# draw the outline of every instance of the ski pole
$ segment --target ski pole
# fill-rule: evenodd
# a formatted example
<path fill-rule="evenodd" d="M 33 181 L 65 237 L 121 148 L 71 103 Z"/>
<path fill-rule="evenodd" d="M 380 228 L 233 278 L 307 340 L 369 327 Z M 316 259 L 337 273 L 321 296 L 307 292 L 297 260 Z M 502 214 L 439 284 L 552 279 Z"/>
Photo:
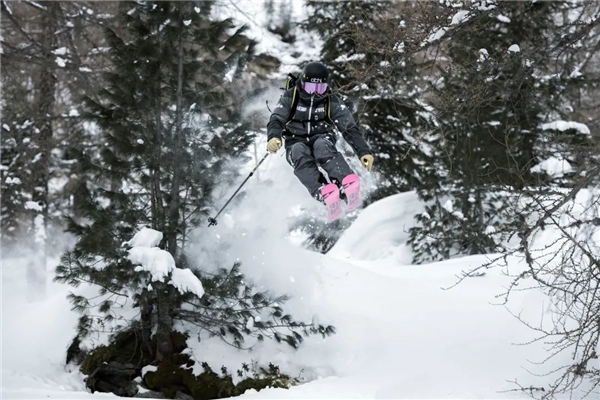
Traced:
<path fill-rule="evenodd" d="M 215 216 L 214 218 L 208 218 L 209 223 L 208 227 L 215 225 L 217 225 L 217 219 L 218 217 L 231 201 L 244 185 L 256 171 L 259 167 L 264 161 L 270 153 L 267 152 L 253 169 L 250 173 L 229 199 L 225 204 L 219 211 Z"/>

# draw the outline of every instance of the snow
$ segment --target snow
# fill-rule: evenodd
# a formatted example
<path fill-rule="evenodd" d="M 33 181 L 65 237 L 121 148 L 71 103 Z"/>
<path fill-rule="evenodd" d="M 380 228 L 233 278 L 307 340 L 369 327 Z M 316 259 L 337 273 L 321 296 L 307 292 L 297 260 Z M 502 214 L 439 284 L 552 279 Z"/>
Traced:
<path fill-rule="evenodd" d="M 152 365 L 148 365 L 144 367 L 143 367 L 141 371 L 142 378 L 144 375 L 149 372 L 153 372 L 157 371 L 158 367 Z"/>
<path fill-rule="evenodd" d="M 452 18 L 451 25 L 456 25 L 461 23 L 467 20 L 469 16 L 470 12 L 471 11 L 465 10 L 459 10 Z"/>
<path fill-rule="evenodd" d="M 249 391 L 241 398 L 466 398 L 504 399 L 510 397 L 502 391 L 514 388 L 508 381 L 515 380 L 523 384 L 538 384 L 544 378 L 531 375 L 526 369 L 538 371 L 536 364 L 548 355 L 541 343 L 520 346 L 514 345 L 532 340 L 535 334 L 509 314 L 496 297 L 511 281 L 503 272 L 518 272 L 523 268 L 518 259 L 511 259 L 507 271 L 489 270 L 484 277 L 469 279 L 450 290 L 442 290 L 453 285 L 461 272 L 488 262 L 494 255 L 480 255 L 424 265 L 408 265 L 411 254 L 406 242 L 414 214 L 424 210 L 415 193 L 411 192 L 388 197 L 365 208 L 331 251 L 325 255 L 305 250 L 292 243 L 283 232 L 287 229 L 286 214 L 294 201 L 307 208 L 315 203 L 298 185 L 283 157 L 269 157 L 260 179 L 249 181 L 246 200 L 230 210 L 237 226 L 233 230 L 222 224 L 202 230 L 209 250 L 205 263 L 210 265 L 215 255 L 225 264 L 240 260 L 246 278 L 277 293 L 288 293 L 292 299 L 285 305 L 295 317 L 334 324 L 338 332 L 330 338 L 310 337 L 296 353 L 288 347 L 265 343 L 258 343 L 251 353 L 240 352 L 214 338 L 197 341 L 193 335 L 188 341 L 193 357 L 217 368 L 223 365 L 230 370 L 237 370 L 243 362 L 275 363 L 285 372 L 311 381 L 288 390 L 267 388 L 259 393 Z M 23 268 L 2 269 L 8 276 L 3 283 L 3 296 L 12 300 L 3 302 L 3 398 L 93 398 L 84 388 L 82 377 L 77 371 L 70 372 L 64 368 L 65 349 L 73 336 L 76 317 L 65 297 L 70 287 L 49 282 L 48 299 L 32 304 L 23 296 L 25 281 Z M 506 307 L 536 318 L 546 315 L 545 300 L 537 291 L 515 292 Z M 161 233 L 147 228 L 139 231 L 129 243 L 146 250 L 155 249 L 162 237 Z M 530 398 L 525 394 L 511 393 L 510 398 Z M 270 185 L 276 179 L 280 185 Z"/>
<path fill-rule="evenodd" d="M 482 0 L 476 3 L 479 3 L 476 8 L 477 10 L 482 11 L 486 11 L 494 9 L 497 7 L 496 2 L 495 0 Z"/>
<path fill-rule="evenodd" d="M 364 260 L 373 261 L 386 259 L 387 260 L 393 259 L 400 264 L 410 264 L 412 256 L 406 243 L 408 239 L 408 230 L 412 225 L 411 217 L 423 211 L 423 206 L 419 202 L 416 193 L 410 192 L 388 197 L 380 201 L 377 208 L 367 208 L 360 214 L 355 222 L 345 233 L 327 255 L 340 259 Z M 383 207 L 389 211 L 385 214 L 380 212 Z M 370 232 L 366 236 L 365 232 Z"/>
<path fill-rule="evenodd" d="M 341 63 L 345 62 L 362 60 L 364 59 L 366 55 L 361 53 L 357 53 L 349 56 L 347 55 L 342 55 L 338 57 L 334 60 L 334 62 Z"/>
<path fill-rule="evenodd" d="M 184 293 L 189 292 L 194 294 L 199 297 L 203 296 L 205 292 L 201 282 L 193 273 L 190 269 L 182 269 L 176 268 L 172 270 L 172 274 L 171 279 L 169 283 L 176 288 L 177 288 L 180 293 Z"/>
<path fill-rule="evenodd" d="M 128 258 L 134 265 L 138 265 L 135 270 L 139 272 L 145 271 L 150 273 L 151 281 L 164 281 L 170 277 L 168 283 L 178 289 L 180 293 L 190 292 L 201 298 L 205 293 L 202 284 L 199 279 L 195 276 L 191 270 L 177 268 L 175 261 L 170 253 L 157 247 L 162 240 L 163 236 L 161 232 L 148 228 L 143 228 L 134 235 L 134 237 L 125 244 L 132 246 L 128 253 Z"/>
<path fill-rule="evenodd" d="M 489 58 L 489 54 L 487 50 L 488 49 L 482 48 L 480 49 L 479 50 L 479 57 L 478 61 L 481 62 L 483 62 Z"/>
<path fill-rule="evenodd" d="M 427 43 L 431 43 L 436 41 L 440 39 L 444 36 L 446 32 L 446 28 L 439 28 L 434 31 L 424 43 L 421 43 L 421 47 L 425 46 Z"/>
<path fill-rule="evenodd" d="M 500 21 L 506 23 L 510 23 L 511 21 L 512 20 L 508 17 L 504 15 L 500 14 L 499 14 L 495 17 Z"/>
<path fill-rule="evenodd" d="M 168 274 L 175 269 L 175 262 L 171 254 L 166 251 L 156 247 L 149 248 L 145 247 L 133 247 L 129 252 L 128 258 L 132 263 L 140 265 L 136 269 L 136 271 L 145 271 L 150 272 L 153 281 L 161 281 L 168 277 Z"/>
<path fill-rule="evenodd" d="M 585 124 L 577 122 L 571 121 L 558 120 L 540 125 L 542 130 L 555 130 L 564 131 L 568 130 L 573 129 L 577 131 L 582 134 L 590 134 L 590 129 Z"/>
<path fill-rule="evenodd" d="M 18 185 L 22 184 L 22 181 L 17 177 L 8 177 L 5 182 L 8 185 Z"/>
<path fill-rule="evenodd" d="M 580 70 L 580 67 L 576 67 L 569 75 L 569 78 L 578 78 L 582 76 L 584 76 L 583 75 Z"/>
<path fill-rule="evenodd" d="M 145 247 L 150 248 L 158 246 L 162 240 L 163 236 L 162 232 L 157 231 L 153 229 L 147 228 L 143 228 L 137 232 L 131 240 L 126 243 L 134 247 Z"/>
<path fill-rule="evenodd" d="M 38 212 L 42 212 L 44 207 L 37 202 L 33 201 L 27 201 L 24 206 L 26 210 L 33 210 Z"/>
<path fill-rule="evenodd" d="M 183 23 L 185 26 L 189 26 L 191 24 L 192 20 L 190 19 L 188 20 L 184 20 Z"/>
<path fill-rule="evenodd" d="M 574 170 L 570 163 L 566 160 L 559 158 L 555 157 L 551 157 L 535 165 L 531 170 L 532 172 L 543 173 L 556 178 L 564 176 L 565 173 L 569 173 L 574 172 Z"/>
<path fill-rule="evenodd" d="M 66 60 L 60 57 L 56 57 L 55 61 L 58 66 L 61 67 L 65 67 L 66 65 Z"/>
<path fill-rule="evenodd" d="M 519 45 L 515 44 L 514 44 L 510 46 L 507 51 L 513 53 L 518 53 L 520 52 L 520 48 Z"/>
<path fill-rule="evenodd" d="M 29 0 L 28 3 L 29 4 L 41 10 L 46 10 L 46 7 L 34 1 Z"/>
<path fill-rule="evenodd" d="M 224 79 L 227 82 L 233 82 L 234 77 L 236 70 L 236 68 L 232 68 L 225 74 Z"/>
<path fill-rule="evenodd" d="M 69 52 L 68 51 L 66 47 L 62 47 L 53 51 L 53 54 L 58 55 L 65 55 Z"/>
<path fill-rule="evenodd" d="M 442 207 L 448 212 L 451 213 L 454 211 L 454 207 L 453 202 L 451 199 L 448 199 L 444 204 Z"/>

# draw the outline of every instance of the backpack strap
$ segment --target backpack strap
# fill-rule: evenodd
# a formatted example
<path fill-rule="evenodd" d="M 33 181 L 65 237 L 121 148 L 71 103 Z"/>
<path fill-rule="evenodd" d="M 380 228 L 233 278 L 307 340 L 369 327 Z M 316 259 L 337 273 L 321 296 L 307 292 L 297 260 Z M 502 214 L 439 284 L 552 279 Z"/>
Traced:
<path fill-rule="evenodd" d="M 325 99 L 325 120 L 329 125 L 333 125 L 333 121 L 331 118 L 331 94 L 328 94 L 326 98 Z"/>
<path fill-rule="evenodd" d="M 298 77 L 290 73 L 288 73 L 288 78 L 286 82 L 286 85 L 284 90 L 288 90 L 292 88 L 292 86 L 296 86 L 296 84 Z"/>

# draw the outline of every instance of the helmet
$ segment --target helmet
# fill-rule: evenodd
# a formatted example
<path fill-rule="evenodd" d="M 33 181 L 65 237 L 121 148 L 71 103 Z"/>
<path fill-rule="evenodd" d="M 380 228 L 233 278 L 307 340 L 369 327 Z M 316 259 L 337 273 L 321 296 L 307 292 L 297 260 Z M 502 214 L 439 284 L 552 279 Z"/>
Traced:
<path fill-rule="evenodd" d="M 307 93 L 312 94 L 316 93 L 320 95 L 324 94 L 327 90 L 329 82 L 329 74 L 327 68 L 322 64 L 318 62 L 310 62 L 304 66 L 301 77 L 301 88 Z"/>

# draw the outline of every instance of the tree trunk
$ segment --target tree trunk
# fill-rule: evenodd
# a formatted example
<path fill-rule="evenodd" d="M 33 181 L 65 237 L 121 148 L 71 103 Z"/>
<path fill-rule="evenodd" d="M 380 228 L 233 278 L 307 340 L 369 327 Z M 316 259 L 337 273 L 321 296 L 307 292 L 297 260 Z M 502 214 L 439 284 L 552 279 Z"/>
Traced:
<path fill-rule="evenodd" d="M 157 78 L 155 82 L 157 90 L 156 91 L 156 102 L 154 120 L 155 118 L 154 124 L 155 128 L 154 133 L 154 137 L 155 141 L 154 146 L 154 153 L 152 163 L 152 195 L 151 199 L 152 213 L 152 228 L 164 232 L 164 213 L 162 195 L 160 181 L 160 176 L 162 136 L 162 130 L 161 115 L 162 111 L 161 94 L 161 76 L 160 65 L 157 71 Z M 156 44 L 160 47 L 160 42 Z"/>
<path fill-rule="evenodd" d="M 141 346 L 144 351 L 148 352 L 148 354 L 155 355 L 153 349 L 151 345 L 151 338 L 153 322 L 154 303 L 153 298 L 150 293 L 146 292 L 140 296 L 140 308 L 141 330 L 142 343 Z"/>
<path fill-rule="evenodd" d="M 169 209 L 169 218 L 168 225 L 169 227 L 167 240 L 168 250 L 175 258 L 177 254 L 177 230 L 179 222 L 180 194 L 181 162 L 180 163 L 183 131 L 182 133 L 183 97 L 183 35 L 180 33 L 178 44 L 178 58 L 177 81 L 176 123 L 175 131 L 174 152 L 174 163 L 173 176 Z"/>
<path fill-rule="evenodd" d="M 170 358 L 174 352 L 174 348 L 171 335 L 173 328 L 173 319 L 171 313 L 173 306 L 173 300 L 172 286 L 164 283 L 155 283 L 157 295 L 157 313 L 158 323 L 156 335 L 156 360 L 161 361 Z"/>
<path fill-rule="evenodd" d="M 52 53 L 56 28 L 56 16 L 61 4 L 51 2 L 47 4 L 47 9 L 42 15 L 42 31 L 40 42 L 42 56 L 37 103 L 39 112 L 37 119 L 39 131 L 34 138 L 37 148 L 37 152 L 34 158 L 34 184 L 32 196 L 32 201 L 36 202 L 40 208 L 33 213 L 31 223 L 31 233 L 30 237 L 33 241 L 31 248 L 35 250 L 33 258 L 28 264 L 27 276 L 30 287 L 30 294 L 35 298 L 44 298 L 46 286 L 47 235 L 48 219 L 48 183 L 50 176 L 50 154 L 52 149 L 53 129 L 52 122 L 55 100 L 56 79 L 54 68 L 54 58 Z"/>

